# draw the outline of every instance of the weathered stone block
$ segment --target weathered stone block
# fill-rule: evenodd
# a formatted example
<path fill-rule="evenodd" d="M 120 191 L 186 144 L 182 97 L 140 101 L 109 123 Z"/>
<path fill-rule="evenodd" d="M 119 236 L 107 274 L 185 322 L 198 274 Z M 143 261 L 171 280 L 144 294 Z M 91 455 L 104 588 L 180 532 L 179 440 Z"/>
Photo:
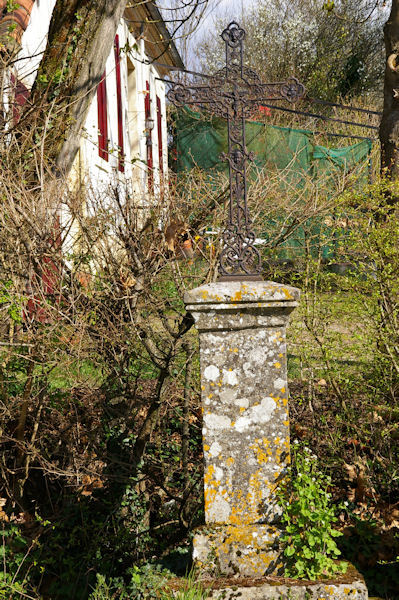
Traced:
<path fill-rule="evenodd" d="M 297 306 L 300 290 L 271 282 L 220 282 L 203 286 L 187 293 L 185 299 L 187 311 L 191 312 L 200 335 L 201 386 L 203 413 L 203 442 L 205 466 L 205 518 L 207 525 L 218 525 L 227 527 L 222 534 L 224 548 L 230 544 L 230 550 L 221 552 L 211 551 L 216 545 L 216 533 L 208 534 L 208 555 L 219 556 L 217 568 L 220 572 L 230 573 L 233 564 L 243 575 L 245 570 L 262 577 L 265 572 L 265 563 L 273 564 L 277 555 L 271 551 L 269 541 L 261 548 L 250 526 L 276 526 L 280 513 L 274 491 L 289 462 L 289 434 L 285 331 L 290 312 Z M 248 567 L 243 566 L 246 561 L 237 559 L 245 553 L 249 558 Z M 266 554 L 260 559 L 262 551 Z"/>
<path fill-rule="evenodd" d="M 239 579 L 235 581 L 231 578 L 209 580 L 202 582 L 209 591 L 209 600 L 329 600 L 368 600 L 368 591 L 364 579 L 353 565 L 349 564 L 347 572 L 331 579 L 314 581 L 315 582 L 285 579 L 281 577 L 266 577 L 261 580 L 251 580 Z"/>
<path fill-rule="evenodd" d="M 357 579 L 349 583 L 316 582 L 280 584 L 263 584 L 259 586 L 232 586 L 213 591 L 208 599 L 219 600 L 368 600 L 368 591 L 363 579 L 359 576 Z"/>
<path fill-rule="evenodd" d="M 276 527 L 268 525 L 252 525 L 242 526 L 229 525 L 223 526 L 206 527 L 195 534 L 193 541 L 193 559 L 202 574 L 212 577 L 219 574 L 228 575 L 239 574 L 244 577 L 258 577 L 265 574 L 282 572 L 282 563 L 279 557 L 278 539 L 281 533 Z"/>

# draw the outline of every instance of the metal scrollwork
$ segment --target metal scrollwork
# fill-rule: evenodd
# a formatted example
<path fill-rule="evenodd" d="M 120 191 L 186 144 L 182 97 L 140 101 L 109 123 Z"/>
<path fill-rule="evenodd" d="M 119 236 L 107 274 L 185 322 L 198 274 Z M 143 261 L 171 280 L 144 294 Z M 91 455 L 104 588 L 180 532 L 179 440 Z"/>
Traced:
<path fill-rule="evenodd" d="M 179 107 L 183 106 L 191 101 L 191 94 L 188 88 L 180 84 L 176 84 L 168 90 L 167 96 L 168 100 L 174 104 L 174 105 Z"/>
<path fill-rule="evenodd" d="M 219 279 L 261 279 L 262 266 L 260 253 L 256 247 L 256 240 L 247 206 L 247 177 L 246 170 L 248 160 L 253 160 L 253 155 L 248 153 L 246 146 L 245 131 L 245 119 L 249 117 L 254 108 L 263 102 L 273 99 L 280 98 L 294 103 L 305 95 L 305 88 L 295 77 L 284 82 L 262 83 L 257 73 L 244 65 L 244 46 L 245 32 L 236 22 L 231 22 L 221 35 L 225 43 L 226 63 L 224 69 L 216 73 L 207 85 L 184 85 L 171 82 L 167 98 L 177 106 L 188 104 L 200 107 L 227 120 L 229 152 L 222 155 L 222 159 L 229 162 L 230 196 L 228 220 L 223 235 L 223 246 L 219 259 Z"/>
<path fill-rule="evenodd" d="M 303 97 L 305 93 L 305 88 L 295 77 L 286 82 L 281 85 L 280 94 L 281 96 L 290 102 L 294 102 Z"/>
<path fill-rule="evenodd" d="M 229 45 L 230 48 L 235 48 L 239 47 L 242 42 L 245 38 L 245 31 L 239 25 L 239 24 L 233 21 L 228 26 L 222 33 L 221 36 L 225 43 Z"/>

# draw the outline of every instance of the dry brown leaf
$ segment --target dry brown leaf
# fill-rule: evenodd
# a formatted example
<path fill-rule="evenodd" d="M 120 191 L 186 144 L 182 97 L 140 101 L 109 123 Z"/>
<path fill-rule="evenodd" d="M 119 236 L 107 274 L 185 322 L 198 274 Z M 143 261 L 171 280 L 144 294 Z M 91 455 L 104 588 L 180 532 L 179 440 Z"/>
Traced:
<path fill-rule="evenodd" d="M 176 250 L 177 242 L 178 237 L 188 232 L 189 228 L 188 224 L 182 221 L 171 221 L 167 227 L 164 233 L 166 242 L 169 250 L 173 252 Z"/>
<path fill-rule="evenodd" d="M 351 481 L 351 482 L 356 480 L 357 476 L 357 470 L 355 465 L 351 465 L 347 463 L 344 463 L 344 468 L 347 474 L 348 480 Z"/>

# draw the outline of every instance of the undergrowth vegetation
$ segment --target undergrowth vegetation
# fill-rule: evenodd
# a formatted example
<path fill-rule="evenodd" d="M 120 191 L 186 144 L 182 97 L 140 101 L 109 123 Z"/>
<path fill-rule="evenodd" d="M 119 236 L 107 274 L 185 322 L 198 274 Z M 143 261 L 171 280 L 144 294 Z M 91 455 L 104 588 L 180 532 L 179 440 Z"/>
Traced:
<path fill-rule="evenodd" d="M 214 174 L 212 179 L 194 170 L 176 183 L 171 179 L 167 200 L 150 202 L 144 212 L 117 182 L 99 196 L 86 187 L 58 197 L 59 182 L 49 183 L 37 194 L 28 193 L 23 177 L 4 169 L 0 223 L 1 300 L 0 395 L 1 543 L 0 598 L 85 599 L 102 600 L 177 596 L 182 600 L 199 599 L 204 592 L 192 582 L 170 593 L 165 582 L 174 574 L 184 575 L 190 567 L 190 531 L 203 523 L 201 418 L 197 337 L 182 302 L 183 291 L 214 279 L 226 196 L 225 176 Z M 318 457 L 318 468 L 308 472 L 310 501 L 317 502 L 326 524 L 323 546 L 311 531 L 304 538 L 293 502 L 285 515 L 288 538 L 307 561 L 292 574 L 311 576 L 319 559 L 318 572 L 333 572 L 329 556 L 352 561 L 365 574 L 371 591 L 395 599 L 399 548 L 399 415 L 396 403 L 399 387 L 399 275 L 397 207 L 386 199 L 396 197 L 397 189 L 385 182 L 359 186 L 354 172 L 338 176 L 325 187 L 308 176 L 296 190 L 283 180 L 287 173 L 258 172 L 250 191 L 251 210 L 257 222 L 267 214 L 268 239 L 262 248 L 265 278 L 290 283 L 302 289 L 301 305 L 294 314 L 289 333 L 289 365 L 292 435 Z M 299 454 L 294 453 L 294 473 L 306 466 Z M 299 480 L 291 492 L 299 498 L 306 488 Z"/>

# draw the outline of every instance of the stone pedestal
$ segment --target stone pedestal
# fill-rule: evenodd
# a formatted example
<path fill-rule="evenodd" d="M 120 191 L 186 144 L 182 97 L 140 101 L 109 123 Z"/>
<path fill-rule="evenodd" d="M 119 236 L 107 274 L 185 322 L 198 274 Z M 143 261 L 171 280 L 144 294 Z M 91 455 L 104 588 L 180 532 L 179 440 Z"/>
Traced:
<path fill-rule="evenodd" d="M 205 462 L 204 488 L 206 526 L 194 536 L 194 560 L 201 569 L 212 575 L 238 575 L 256 577 L 278 571 L 279 508 L 274 493 L 276 485 L 289 463 L 289 430 L 285 332 L 289 315 L 298 304 L 299 290 L 272 282 L 236 282 L 217 282 L 202 286 L 185 294 L 186 309 L 193 315 L 200 337 L 201 382 L 203 414 L 203 443 Z"/>

